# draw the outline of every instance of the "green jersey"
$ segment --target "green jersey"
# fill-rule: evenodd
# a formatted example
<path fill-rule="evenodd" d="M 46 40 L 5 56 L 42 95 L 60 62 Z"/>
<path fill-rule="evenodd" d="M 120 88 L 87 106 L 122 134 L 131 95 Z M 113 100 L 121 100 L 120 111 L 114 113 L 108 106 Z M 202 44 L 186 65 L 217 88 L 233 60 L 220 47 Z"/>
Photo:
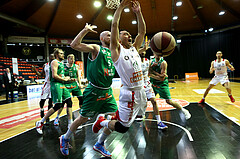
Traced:
<path fill-rule="evenodd" d="M 162 58 L 157 62 L 156 62 L 156 58 L 154 58 L 151 62 L 150 66 L 154 63 L 157 63 L 157 65 L 151 68 L 153 69 L 153 70 L 161 74 L 161 66 L 162 62 L 164 62 L 163 58 Z M 156 84 L 161 84 L 167 81 L 168 83 L 168 77 L 165 77 L 164 81 L 160 81 L 150 77 L 150 79 L 151 83 Z"/>
<path fill-rule="evenodd" d="M 110 49 L 100 46 L 100 50 L 97 56 L 93 61 L 90 53 L 87 62 L 87 77 L 88 81 L 89 81 L 96 86 L 106 88 L 111 86 L 113 77 L 114 77 L 115 73 L 115 68 L 112 61 Z"/>
<path fill-rule="evenodd" d="M 51 62 L 56 61 L 58 62 L 58 68 L 57 73 L 60 77 L 64 78 L 64 67 L 63 63 L 55 59 L 56 60 L 54 60 Z M 58 82 L 62 83 L 62 82 L 57 80 L 52 77 L 52 73 L 51 66 L 50 64 L 50 74 L 49 72 L 50 77 L 50 81 L 53 82 Z"/>
<path fill-rule="evenodd" d="M 65 77 L 68 76 L 71 78 L 77 79 L 77 72 L 78 70 L 75 64 L 74 64 L 70 67 L 67 66 L 67 64 L 64 64 L 64 73 Z M 69 89 L 78 88 L 78 83 L 76 81 L 72 81 L 70 82 L 64 82 L 66 87 Z"/>
<path fill-rule="evenodd" d="M 75 64 L 74 64 L 70 67 L 67 66 L 67 64 L 64 64 L 64 75 L 66 76 L 70 76 L 70 78 L 74 78 L 77 79 L 77 74 L 78 70 Z"/>

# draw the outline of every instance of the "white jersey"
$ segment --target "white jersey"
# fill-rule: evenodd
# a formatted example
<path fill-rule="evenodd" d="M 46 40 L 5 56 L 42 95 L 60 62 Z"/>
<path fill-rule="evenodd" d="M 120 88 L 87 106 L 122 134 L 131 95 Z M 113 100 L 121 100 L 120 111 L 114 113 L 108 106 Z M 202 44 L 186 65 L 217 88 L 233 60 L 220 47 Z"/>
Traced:
<path fill-rule="evenodd" d="M 215 70 L 215 76 L 226 76 L 227 74 L 227 67 L 224 59 L 220 59 L 222 60 L 219 62 L 216 60 L 214 60 L 213 65 L 213 66 Z"/>
<path fill-rule="evenodd" d="M 143 75 L 144 82 L 144 86 L 147 87 L 150 83 L 150 79 L 148 75 L 149 65 L 149 60 L 146 58 L 144 58 L 142 63 L 141 64 Z"/>
<path fill-rule="evenodd" d="M 49 63 L 45 63 L 44 66 L 45 78 L 45 82 L 43 87 L 42 88 L 41 99 L 47 99 L 51 98 L 50 84 L 49 71 L 50 68 Z"/>
<path fill-rule="evenodd" d="M 49 73 L 49 69 L 50 69 L 49 63 L 45 63 L 44 71 L 45 73 L 45 83 L 48 82 L 46 83 L 50 83 Z"/>
<path fill-rule="evenodd" d="M 143 86 L 143 77 L 141 65 L 141 59 L 135 47 L 132 46 L 130 49 L 125 49 L 121 44 L 120 47 L 120 55 L 118 59 L 114 64 L 115 67 L 121 79 L 123 86 L 129 87 L 132 88 L 136 87 Z"/>

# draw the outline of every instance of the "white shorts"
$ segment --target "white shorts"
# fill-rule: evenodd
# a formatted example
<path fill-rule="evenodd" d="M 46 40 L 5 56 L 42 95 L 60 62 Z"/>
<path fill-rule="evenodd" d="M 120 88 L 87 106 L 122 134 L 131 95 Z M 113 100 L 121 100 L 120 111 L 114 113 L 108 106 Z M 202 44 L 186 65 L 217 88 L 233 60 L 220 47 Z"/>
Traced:
<path fill-rule="evenodd" d="M 42 88 L 41 99 L 47 99 L 51 98 L 50 84 L 51 83 L 45 82 L 43 87 Z"/>
<path fill-rule="evenodd" d="M 151 86 L 152 85 L 148 85 L 145 89 L 146 95 L 148 100 L 152 98 L 155 98 L 155 94 Z"/>
<path fill-rule="evenodd" d="M 146 107 L 147 103 L 147 100 L 145 90 L 144 88 L 137 89 L 131 90 L 123 87 L 122 86 L 120 90 L 119 101 L 119 107 L 117 113 L 117 117 L 122 125 L 129 128 L 134 121 L 139 111 L 142 107 Z"/>
<path fill-rule="evenodd" d="M 155 98 L 155 94 L 151 86 L 151 84 L 146 87 L 147 88 L 144 87 L 147 99 L 148 100 L 152 99 L 150 98 Z M 145 115 L 146 110 L 147 106 L 147 104 L 145 107 L 141 107 L 141 108 L 138 113 L 137 115 Z"/>
<path fill-rule="evenodd" d="M 225 76 L 213 76 L 215 77 L 211 80 L 209 84 L 216 85 L 220 82 L 221 84 L 222 85 L 228 82 L 229 82 L 228 76 L 227 75 Z"/>

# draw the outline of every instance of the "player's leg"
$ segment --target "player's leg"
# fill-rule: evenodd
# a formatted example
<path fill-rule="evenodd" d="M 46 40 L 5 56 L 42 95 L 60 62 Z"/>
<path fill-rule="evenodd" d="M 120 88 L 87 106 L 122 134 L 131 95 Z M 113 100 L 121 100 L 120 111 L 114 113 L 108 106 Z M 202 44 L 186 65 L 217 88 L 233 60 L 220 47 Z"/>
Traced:
<path fill-rule="evenodd" d="M 153 106 L 153 110 L 156 118 L 157 120 L 157 124 L 159 129 L 164 129 L 169 128 L 163 123 L 162 123 L 159 111 L 156 100 L 156 98 L 150 98 L 150 100 Z"/>
<path fill-rule="evenodd" d="M 59 126 L 60 122 L 60 116 L 62 111 L 64 107 L 66 102 L 64 101 L 63 100 L 62 107 L 59 109 L 58 109 L 56 118 L 54 120 L 54 124 L 55 126 Z"/>
<path fill-rule="evenodd" d="M 219 77 L 215 76 L 209 83 L 208 87 L 207 88 L 204 93 L 203 98 L 197 103 L 204 103 L 205 101 L 205 99 L 211 89 L 220 82 L 220 81 Z"/>
<path fill-rule="evenodd" d="M 222 85 L 226 88 L 226 89 L 228 93 L 228 95 L 232 103 L 236 102 L 235 101 L 235 100 L 232 95 L 231 87 L 230 86 L 230 82 L 227 82 Z"/>
<path fill-rule="evenodd" d="M 70 127 L 64 135 L 61 135 L 59 139 L 60 139 L 60 150 L 63 155 L 69 155 L 69 145 L 70 139 L 74 132 L 75 133 L 77 129 L 77 128 L 88 120 L 88 118 L 86 117 L 82 117 L 84 116 L 79 115 L 73 122 Z"/>
<path fill-rule="evenodd" d="M 62 99 L 63 89 L 61 89 L 62 85 L 63 84 L 59 83 L 55 82 L 57 83 L 52 83 L 51 88 L 53 103 L 55 103 L 54 107 L 50 109 L 47 113 L 41 120 L 36 122 L 36 129 L 39 134 L 42 134 L 42 130 L 43 124 L 46 120 L 47 119 L 55 112 L 62 107 Z"/>
<path fill-rule="evenodd" d="M 69 128 L 73 121 L 72 108 L 72 103 L 70 91 L 66 88 L 64 88 L 63 91 L 63 101 L 65 101 L 67 105 L 67 109 L 68 123 L 68 128 Z"/>
<path fill-rule="evenodd" d="M 43 106 L 44 108 L 44 104 L 46 100 L 47 99 L 41 99 L 39 103 L 40 107 L 40 115 L 42 119 L 44 116 L 44 110 Z"/>
<path fill-rule="evenodd" d="M 78 87 L 72 90 L 72 96 L 76 96 L 78 98 L 79 102 L 79 107 L 80 109 L 83 103 L 83 95 L 80 89 Z"/>
<path fill-rule="evenodd" d="M 93 117 L 95 115 L 94 112 L 95 107 L 99 107 L 98 106 L 96 103 L 98 96 L 97 94 L 95 95 L 91 93 L 94 91 L 92 87 L 90 86 L 88 86 L 85 90 L 83 94 L 83 104 L 79 112 L 80 114 L 73 122 L 68 130 L 65 134 L 60 137 L 60 150 L 63 155 L 69 155 L 69 149 L 68 145 L 69 145 L 70 138 L 72 135 L 77 129 L 80 126 L 87 121 L 89 117 Z"/>

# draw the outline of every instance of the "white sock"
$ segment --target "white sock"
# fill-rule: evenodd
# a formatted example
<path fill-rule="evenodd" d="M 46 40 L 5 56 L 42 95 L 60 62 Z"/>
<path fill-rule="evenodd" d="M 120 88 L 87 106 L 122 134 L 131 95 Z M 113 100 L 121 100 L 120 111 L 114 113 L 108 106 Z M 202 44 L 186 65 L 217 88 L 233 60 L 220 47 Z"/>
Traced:
<path fill-rule="evenodd" d="M 161 119 L 160 115 L 155 115 L 156 119 L 157 119 L 158 123 L 162 120 Z"/>
<path fill-rule="evenodd" d="M 70 139 L 71 135 L 72 136 L 73 133 L 69 128 L 64 137 L 64 139 Z"/>
<path fill-rule="evenodd" d="M 109 120 L 105 120 L 101 122 L 100 125 L 104 127 L 108 128 L 108 123 L 111 121 Z"/>
<path fill-rule="evenodd" d="M 104 142 L 109 135 L 108 135 L 103 132 L 99 139 L 98 138 L 98 143 L 102 144 L 102 146 Z"/>
<path fill-rule="evenodd" d="M 46 121 L 44 117 L 43 117 L 40 122 L 43 123 Z"/>
<path fill-rule="evenodd" d="M 204 97 L 201 99 L 206 99 Z"/>

